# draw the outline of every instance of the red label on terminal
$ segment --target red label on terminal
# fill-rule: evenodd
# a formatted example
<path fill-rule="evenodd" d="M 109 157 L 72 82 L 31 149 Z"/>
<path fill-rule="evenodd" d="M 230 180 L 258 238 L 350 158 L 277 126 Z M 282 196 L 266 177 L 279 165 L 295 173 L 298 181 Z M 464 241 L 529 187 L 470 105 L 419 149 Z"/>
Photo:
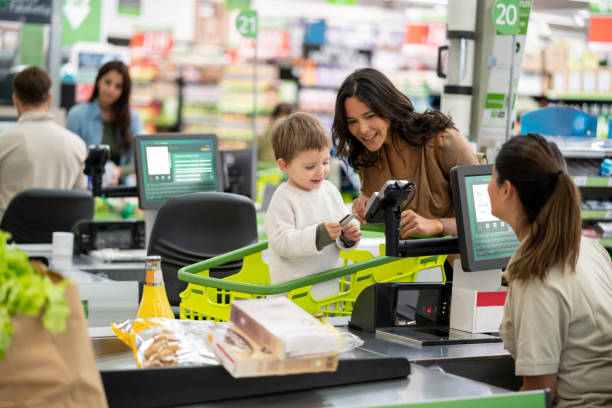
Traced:
<path fill-rule="evenodd" d="M 477 300 L 476 305 L 477 307 L 496 306 L 502 306 L 504 305 L 507 292 L 477 292 Z"/>

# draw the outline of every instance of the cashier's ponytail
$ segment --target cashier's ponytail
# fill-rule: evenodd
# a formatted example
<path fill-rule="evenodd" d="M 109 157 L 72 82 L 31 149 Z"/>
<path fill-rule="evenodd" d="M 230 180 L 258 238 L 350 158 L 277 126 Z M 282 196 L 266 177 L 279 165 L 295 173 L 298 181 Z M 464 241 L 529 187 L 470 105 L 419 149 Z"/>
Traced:
<path fill-rule="evenodd" d="M 507 276 L 508 280 L 517 279 L 524 283 L 537 279 L 544 280 L 552 267 L 568 265 L 573 272 L 578 259 L 581 235 L 580 194 L 567 170 L 564 159 L 556 145 L 548 142 L 540 135 L 531 133 L 512 138 L 503 145 L 496 159 L 495 165 L 498 185 L 508 180 L 516 189 L 529 223 L 529 235 L 517 251 L 516 255 L 507 268 Z"/>

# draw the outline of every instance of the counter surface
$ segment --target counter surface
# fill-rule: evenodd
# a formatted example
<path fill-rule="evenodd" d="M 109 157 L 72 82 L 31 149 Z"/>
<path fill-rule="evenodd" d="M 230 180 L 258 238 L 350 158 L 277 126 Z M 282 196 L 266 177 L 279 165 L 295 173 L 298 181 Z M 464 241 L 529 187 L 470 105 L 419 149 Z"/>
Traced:
<path fill-rule="evenodd" d="M 509 393 L 506 389 L 476 381 L 446 372 L 435 364 L 452 360 L 477 361 L 482 359 L 509 358 L 501 343 L 466 345 L 419 347 L 371 337 L 365 339 L 365 343 L 357 349 L 341 354 L 341 358 L 374 358 L 382 355 L 391 356 L 403 356 L 412 362 L 410 376 L 405 379 L 390 380 L 322 388 L 293 392 L 191 405 L 189 407 L 286 407 L 290 403 L 293 408 L 307 407 L 376 406 L 429 401 L 447 398 L 480 397 Z M 99 370 L 134 369 L 135 365 L 132 353 L 117 338 L 93 338 Z M 415 362 L 430 364 L 427 367 Z"/>
<path fill-rule="evenodd" d="M 510 358 L 502 343 L 419 347 L 409 344 L 363 335 L 364 343 L 360 348 L 341 355 L 342 358 L 364 358 L 382 356 L 405 357 L 413 363 L 410 376 L 405 379 L 400 379 L 322 388 L 302 391 L 192 405 L 189 407 L 285 407 L 291 404 L 292 408 L 315 407 L 377 406 L 429 401 L 449 398 L 482 397 L 509 393 L 507 389 L 491 385 L 449 373 L 440 367 L 448 367 L 445 363 L 459 361 L 469 364 L 485 360 L 496 362 L 506 361 Z M 115 280 L 141 280 L 144 276 L 144 264 L 140 262 L 116 263 L 104 263 L 85 256 L 76 256 L 70 260 L 72 268 Z M 98 366 L 101 371 L 123 369 L 132 369 L 136 367 L 132 352 L 115 337 L 92 338 Z M 50 244 L 37 244 L 35 245 L 20 245 L 29 255 L 45 257 L 53 262 Z M 99 285 L 107 280 L 92 278 Z"/>

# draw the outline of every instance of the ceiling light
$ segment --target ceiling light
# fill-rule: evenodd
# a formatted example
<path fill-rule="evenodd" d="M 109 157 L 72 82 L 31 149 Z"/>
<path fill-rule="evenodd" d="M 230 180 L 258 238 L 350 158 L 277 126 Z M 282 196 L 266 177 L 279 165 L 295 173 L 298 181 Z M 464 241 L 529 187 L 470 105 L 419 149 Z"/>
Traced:
<path fill-rule="evenodd" d="M 400 0 L 405 3 L 409 3 L 417 5 L 446 5 L 448 4 L 448 0 Z"/>
<path fill-rule="evenodd" d="M 590 18 L 590 12 L 587 10 L 585 9 L 581 9 L 577 11 L 577 14 L 585 20 Z"/>

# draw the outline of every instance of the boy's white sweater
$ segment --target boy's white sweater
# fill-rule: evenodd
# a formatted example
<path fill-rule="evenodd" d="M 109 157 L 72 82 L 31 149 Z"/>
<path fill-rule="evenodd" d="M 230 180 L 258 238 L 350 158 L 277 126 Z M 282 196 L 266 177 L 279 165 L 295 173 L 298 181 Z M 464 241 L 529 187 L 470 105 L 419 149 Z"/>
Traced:
<path fill-rule="evenodd" d="M 342 239 L 338 238 L 334 244 L 329 245 L 318 251 L 316 247 L 316 230 L 318 225 L 325 222 L 339 221 L 344 216 L 350 213 L 345 205 L 337 188 L 330 182 L 325 180 L 319 189 L 311 191 L 302 190 L 287 183 L 281 184 L 275 192 L 271 200 L 265 219 L 265 228 L 268 239 L 270 251 L 268 255 L 271 283 L 280 283 L 335 268 L 340 266 L 339 253 L 340 249 L 354 249 L 357 245 L 347 248 Z M 312 293 L 315 298 L 319 298 L 339 293 L 338 280 L 332 280 L 315 285 L 312 289 Z"/>

